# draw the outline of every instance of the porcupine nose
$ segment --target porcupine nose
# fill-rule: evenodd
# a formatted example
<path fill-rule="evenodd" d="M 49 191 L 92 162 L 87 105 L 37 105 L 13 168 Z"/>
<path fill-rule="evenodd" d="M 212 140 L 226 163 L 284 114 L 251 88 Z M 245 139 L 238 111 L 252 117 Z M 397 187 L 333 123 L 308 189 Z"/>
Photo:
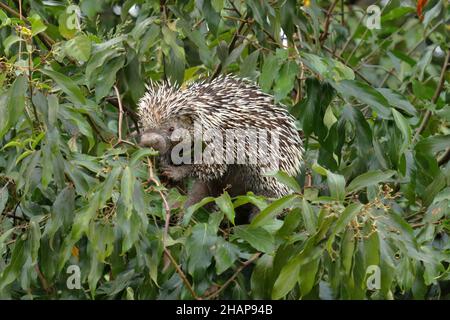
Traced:
<path fill-rule="evenodd" d="M 160 134 L 156 133 L 145 133 L 140 136 L 139 146 L 144 147 L 149 147 L 154 149 L 160 152 L 160 153 L 164 153 L 166 148 L 166 142 L 164 138 Z"/>

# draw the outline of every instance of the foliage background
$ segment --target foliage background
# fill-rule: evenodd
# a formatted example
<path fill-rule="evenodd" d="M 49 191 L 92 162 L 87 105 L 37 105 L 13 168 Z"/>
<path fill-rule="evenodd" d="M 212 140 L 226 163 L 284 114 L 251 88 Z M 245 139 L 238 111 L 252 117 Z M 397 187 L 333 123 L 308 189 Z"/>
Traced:
<path fill-rule="evenodd" d="M 349 299 L 430 299 L 449 298 L 450 134 L 448 19 L 448 1 L 383 1 L 380 30 L 368 30 L 364 24 L 367 1 L 225 0 L 168 0 L 86 1 L 0 0 L 0 297 L 19 299 L 186 299 L 198 298 Z M 165 188 L 158 178 L 151 150 L 139 149 L 122 140 L 136 128 L 135 106 L 148 80 L 171 80 L 181 83 L 222 73 L 231 73 L 254 80 L 289 108 L 303 131 L 306 149 L 306 169 L 297 180 L 278 173 L 278 178 L 293 188 L 293 194 L 272 202 L 251 194 L 231 199 L 227 193 L 183 212 L 184 190 Z M 263 209 L 250 225 L 234 225 L 234 208 L 250 201 Z M 82 289 L 70 290 L 66 286 L 68 265 L 80 266 Z M 380 267 L 381 281 L 379 289 L 367 287 L 371 264 Z M 215 200 L 218 210 L 209 214 L 200 206 Z"/>

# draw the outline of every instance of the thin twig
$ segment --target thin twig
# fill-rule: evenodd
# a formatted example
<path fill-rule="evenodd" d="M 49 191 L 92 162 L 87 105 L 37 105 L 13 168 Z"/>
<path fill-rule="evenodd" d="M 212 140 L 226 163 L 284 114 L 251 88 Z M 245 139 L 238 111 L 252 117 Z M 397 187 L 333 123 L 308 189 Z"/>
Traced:
<path fill-rule="evenodd" d="M 302 90 L 304 78 L 305 67 L 303 62 L 300 58 L 300 67 L 301 69 L 300 74 L 300 78 L 298 79 L 298 83 L 299 87 L 296 96 L 294 105 L 298 103 L 302 98 Z M 300 28 L 297 25 L 297 36 L 299 43 L 300 50 L 301 49 L 303 49 L 303 45 L 302 43 L 303 41 Z M 299 58 L 301 56 L 299 51 L 294 42 L 293 46 Z"/>
<path fill-rule="evenodd" d="M 241 265 L 229 279 L 217 290 L 205 297 L 205 299 L 211 299 L 216 297 L 224 290 L 230 285 L 243 269 L 244 269 L 256 260 L 258 259 L 261 254 L 262 253 L 255 253 L 251 258 Z"/>
<path fill-rule="evenodd" d="M 127 105 L 123 104 L 123 100 L 122 103 L 122 107 L 125 114 L 130 116 L 131 120 L 132 120 L 136 131 L 140 134 L 140 130 L 138 122 L 139 120 L 139 118 L 135 111 L 129 108 Z M 115 97 L 106 97 L 105 100 L 106 101 L 115 107 L 119 109 L 119 105 L 118 101 L 117 96 Z"/>
<path fill-rule="evenodd" d="M 174 266 L 177 272 L 186 286 L 193 297 L 197 300 L 202 300 L 202 298 L 197 295 L 193 289 L 193 288 L 186 276 L 176 261 L 171 254 L 169 250 L 165 247 L 164 246 L 164 251 L 166 255 Z"/>
<path fill-rule="evenodd" d="M 122 141 L 122 130 L 123 112 L 124 114 L 122 105 L 119 91 L 116 85 L 114 85 L 114 89 L 116 94 L 119 106 L 119 111 L 118 130 L 118 138 L 119 142 Z"/>
<path fill-rule="evenodd" d="M 436 89 L 431 101 L 434 105 L 436 103 L 441 93 L 445 81 L 445 77 L 447 66 L 449 62 L 450 56 L 450 50 L 448 50 L 446 56 L 445 60 L 442 67 L 439 81 Z M 413 139 L 413 142 L 417 141 L 417 140 L 420 135 L 425 129 L 431 117 L 432 112 L 431 110 L 427 110 L 418 129 L 417 129 Z"/>
<path fill-rule="evenodd" d="M 30 221 L 27 218 L 14 215 L 13 213 L 5 212 L 3 213 L 1 213 L 1 215 L 5 215 L 4 216 L 19 220 L 26 221 Z"/>
<path fill-rule="evenodd" d="M 116 85 L 113 85 L 117 98 L 119 110 L 118 129 L 118 140 L 115 145 L 115 146 L 121 143 L 125 143 L 134 146 L 135 144 L 129 141 L 122 139 L 122 131 L 123 115 L 124 113 L 122 104 L 119 91 Z"/>
<path fill-rule="evenodd" d="M 330 7 L 329 8 L 326 14 L 326 18 L 325 22 L 324 29 L 323 33 L 321 34 L 319 38 L 319 42 L 322 44 L 327 38 L 329 33 L 328 32 L 329 26 L 331 22 L 332 14 L 332 12 L 334 9 L 339 0 L 334 0 Z"/>
<path fill-rule="evenodd" d="M 51 293 L 52 290 L 51 289 L 49 286 L 47 281 L 42 273 L 39 268 L 39 266 L 36 262 L 35 268 L 35 272 L 36 271 L 41 283 L 43 288 L 47 293 L 47 294 Z"/>

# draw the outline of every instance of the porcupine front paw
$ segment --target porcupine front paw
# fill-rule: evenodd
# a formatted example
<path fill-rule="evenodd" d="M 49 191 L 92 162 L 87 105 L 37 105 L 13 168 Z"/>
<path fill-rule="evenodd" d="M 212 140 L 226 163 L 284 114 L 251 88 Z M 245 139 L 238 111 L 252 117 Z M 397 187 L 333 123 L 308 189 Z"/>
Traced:
<path fill-rule="evenodd" d="M 186 177 L 188 174 L 188 168 L 185 166 L 181 166 L 163 165 L 165 166 L 161 166 L 161 174 L 174 181 L 179 181 Z"/>

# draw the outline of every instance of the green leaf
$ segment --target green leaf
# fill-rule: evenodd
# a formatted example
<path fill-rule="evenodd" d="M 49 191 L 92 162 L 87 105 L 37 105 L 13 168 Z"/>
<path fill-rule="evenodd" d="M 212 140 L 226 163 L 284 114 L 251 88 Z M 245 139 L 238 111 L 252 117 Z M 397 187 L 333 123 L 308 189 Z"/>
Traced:
<path fill-rule="evenodd" d="M 86 100 L 81 90 L 71 78 L 58 72 L 48 69 L 41 69 L 41 72 L 50 77 L 54 80 L 67 95 L 71 98 L 72 102 L 76 103 L 80 105 L 86 105 Z"/>
<path fill-rule="evenodd" d="M 86 72 L 85 77 L 87 81 L 88 86 L 92 88 L 96 83 L 100 72 L 104 71 L 104 67 L 107 62 L 113 59 L 122 55 L 123 51 L 121 47 L 116 44 L 122 40 L 119 38 L 115 38 L 115 39 L 111 40 L 100 45 L 93 45 L 93 52 L 90 58 L 86 67 Z"/>
<path fill-rule="evenodd" d="M 97 1 L 93 1 L 83 0 L 85 1 L 81 1 L 80 8 L 83 13 L 86 14 L 89 19 L 95 21 L 95 19 L 94 19 L 99 12 L 101 12 L 102 8 L 105 3 L 103 2 Z"/>
<path fill-rule="evenodd" d="M 89 60 L 91 53 L 91 42 L 88 36 L 80 35 L 66 42 L 64 46 L 64 49 L 67 55 L 75 59 L 80 62 L 85 62 Z"/>
<path fill-rule="evenodd" d="M 7 188 L 6 187 L 2 187 L 0 190 L 0 214 L 2 213 L 5 208 L 7 202 L 9 197 L 9 193 Z"/>
<path fill-rule="evenodd" d="M 314 286 L 316 282 L 316 277 L 318 270 L 320 262 L 320 259 L 316 259 L 312 261 L 301 266 L 299 273 L 299 277 L 298 280 L 301 293 L 303 297 L 307 295 L 312 289 Z"/>
<path fill-rule="evenodd" d="M 66 12 L 68 11 L 64 11 L 59 15 L 58 20 L 58 24 L 59 24 L 58 28 L 60 33 L 64 38 L 69 39 L 73 38 L 76 35 L 77 31 L 76 26 L 77 28 L 77 24 L 76 22 L 78 18 L 76 12 L 70 13 Z"/>
<path fill-rule="evenodd" d="M 377 91 L 382 94 L 389 103 L 394 107 L 404 111 L 405 112 L 412 116 L 416 116 L 417 112 L 415 108 L 405 97 L 400 94 L 399 93 L 387 88 L 376 88 Z M 397 111 L 394 109 L 392 109 L 392 111 Z"/>
<path fill-rule="evenodd" d="M 128 220 L 130 218 L 133 211 L 133 202 L 134 182 L 135 178 L 130 167 L 128 166 L 124 169 L 121 182 L 121 196 L 123 200 L 126 209 L 125 210 L 125 215 Z"/>
<path fill-rule="evenodd" d="M 331 224 L 335 218 L 332 216 L 325 218 L 318 231 L 311 237 L 309 237 L 300 253 L 299 253 L 289 260 L 281 269 L 281 271 L 275 282 L 272 293 L 272 299 L 279 299 L 283 297 L 291 291 L 297 283 L 301 266 L 310 263 L 319 258 L 323 251 L 323 247 L 318 244 L 329 230 Z"/>
<path fill-rule="evenodd" d="M 290 60 L 284 64 L 279 75 L 275 82 L 274 92 L 275 96 L 275 101 L 278 102 L 285 98 L 292 90 L 294 87 L 295 81 L 298 71 L 298 64 L 294 61 Z"/>
<path fill-rule="evenodd" d="M 259 51 L 254 51 L 249 55 L 245 58 L 241 65 L 240 70 L 240 76 L 241 78 L 245 78 L 253 80 L 256 79 L 259 73 L 257 66 L 258 59 L 259 55 Z"/>
<path fill-rule="evenodd" d="M 381 18 L 381 23 L 384 23 L 388 21 L 397 19 L 397 18 L 406 16 L 408 13 L 412 13 L 416 11 L 415 10 L 413 7 L 402 6 L 400 7 L 394 8 L 386 13 L 387 14 L 383 14 Z"/>
<path fill-rule="evenodd" d="M 168 63 L 166 63 L 166 71 L 170 79 L 175 83 L 181 84 L 184 77 L 185 63 L 186 61 L 184 48 L 181 45 L 181 41 L 179 44 L 177 37 L 177 33 L 168 28 L 163 25 L 162 32 L 164 41 L 167 46 L 169 51 L 166 55 L 169 59 Z"/>
<path fill-rule="evenodd" d="M 24 76 L 20 76 L 15 79 L 12 85 L 9 89 L 8 94 L 6 100 L 6 105 L 0 105 L 1 109 L 6 108 L 0 112 L 0 114 L 4 114 L 4 118 L 0 120 L 0 140 L 11 127 L 15 126 L 19 118 L 23 114 L 25 107 L 25 101 L 27 85 L 27 80 Z"/>
<path fill-rule="evenodd" d="M 289 238 L 299 225 L 301 221 L 301 210 L 298 208 L 293 208 L 287 215 L 284 220 L 282 227 L 276 232 L 276 236 L 282 238 L 283 240 Z"/>
<path fill-rule="evenodd" d="M 284 59 L 287 58 L 287 51 L 285 50 L 277 49 L 276 55 L 272 54 L 268 55 L 265 59 L 264 62 L 259 80 L 259 83 L 263 91 L 268 92 L 272 86 L 273 82 L 278 74 L 279 70 Z M 284 56 L 282 60 L 281 56 Z"/>
<path fill-rule="evenodd" d="M 58 117 L 59 105 L 59 103 L 57 97 L 54 95 L 49 95 L 48 98 L 48 125 L 52 128 L 56 125 Z"/>
<path fill-rule="evenodd" d="M 343 80 L 336 83 L 331 83 L 336 90 L 344 97 L 352 97 L 361 102 L 369 106 L 374 109 L 381 118 L 388 119 L 390 118 L 391 114 L 389 106 L 389 103 L 383 95 L 373 88 L 366 84 L 355 80 Z"/>
<path fill-rule="evenodd" d="M 32 263 L 36 263 L 37 262 L 40 245 L 41 236 L 41 232 L 39 224 L 41 217 L 37 216 L 36 216 L 30 219 L 30 231 L 29 229 L 30 247 L 31 259 Z"/>
<path fill-rule="evenodd" d="M 91 292 L 91 297 L 94 298 L 98 281 L 99 281 L 102 275 L 104 267 L 104 264 L 98 259 L 97 255 L 94 254 L 90 256 L 90 267 L 88 276 L 88 280 L 89 288 Z"/>
<path fill-rule="evenodd" d="M 9 18 L 8 17 L 4 11 L 0 9 L 0 21 L 2 22 L 0 26 L 0 28 L 10 24 L 11 23 L 11 19 Z"/>
<path fill-rule="evenodd" d="M 272 299 L 276 300 L 283 297 L 290 291 L 294 288 L 297 283 L 298 278 L 300 270 L 301 263 L 301 259 L 295 258 L 289 261 L 282 269 L 280 273 L 275 282 L 272 293 Z"/>
<path fill-rule="evenodd" d="M 187 208 L 185 213 L 183 217 L 183 225 L 186 226 L 189 222 L 194 212 L 195 212 L 202 207 L 211 202 L 215 201 L 215 198 L 211 197 L 205 197 L 199 202 Z"/>
<path fill-rule="evenodd" d="M 234 228 L 234 232 L 236 236 L 248 242 L 251 246 L 257 250 L 262 252 L 269 253 L 273 252 L 274 248 L 274 238 L 269 232 L 264 229 L 260 227 L 253 228 L 248 226 L 238 226 Z"/>
<path fill-rule="evenodd" d="M 354 80 L 355 76 L 353 70 L 345 65 L 341 62 L 337 60 L 327 57 L 321 57 L 310 53 L 302 52 L 301 54 L 302 60 L 307 66 L 325 78 L 331 80 L 338 82 L 342 80 Z"/>
<path fill-rule="evenodd" d="M 354 233 L 353 229 L 349 228 L 347 228 L 342 238 L 341 244 L 340 249 L 341 247 L 341 256 L 342 266 L 344 271 L 346 275 L 349 275 L 350 273 L 353 260 L 353 256 L 355 248 L 355 242 Z"/>
<path fill-rule="evenodd" d="M 343 176 L 338 174 L 335 174 L 329 171 L 327 173 L 327 180 L 331 195 L 334 199 L 339 201 L 343 201 L 345 197 L 345 180 Z"/>
<path fill-rule="evenodd" d="M 3 40 L 4 51 L 7 57 L 8 55 L 9 57 L 9 50 L 13 44 L 17 43 L 18 42 L 23 40 L 18 36 L 14 34 L 12 34 L 5 38 L 4 42 Z"/>
<path fill-rule="evenodd" d="M 251 224 L 252 227 L 258 227 L 263 226 L 275 216 L 283 210 L 291 205 L 293 201 L 297 199 L 297 195 L 288 195 L 274 201 L 257 215 L 255 217 L 252 221 Z"/>
<path fill-rule="evenodd" d="M 54 202 L 51 211 L 51 218 L 45 227 L 44 235 L 48 236 L 50 240 L 50 247 L 53 248 L 53 238 L 56 233 L 60 228 L 64 228 L 65 232 L 69 226 L 69 223 L 72 221 L 75 208 L 75 191 L 73 187 L 66 187 L 59 193 Z"/>
<path fill-rule="evenodd" d="M 221 68 L 225 69 L 228 66 L 236 61 L 241 55 L 247 44 L 243 43 L 241 44 L 232 50 L 226 58 L 223 64 L 223 67 Z"/>
<path fill-rule="evenodd" d="M 95 141 L 94 136 L 92 128 L 90 124 L 86 119 L 79 111 L 79 109 L 72 109 L 66 108 L 61 110 L 61 114 L 64 115 L 65 120 L 69 120 L 76 126 L 76 130 L 77 130 L 88 139 L 89 145 L 89 150 L 90 150 L 94 147 Z"/>
<path fill-rule="evenodd" d="M 111 171 L 107 176 L 107 177 L 102 186 L 101 193 L 99 201 L 100 205 L 98 206 L 102 207 L 105 206 L 108 200 L 110 199 L 118 178 L 122 172 L 122 167 L 118 166 L 115 166 Z M 128 195 L 129 189 L 124 192 L 129 196 L 129 193 Z M 132 181 L 126 181 L 128 182 L 123 182 L 126 183 L 132 183 Z M 129 188 L 128 184 L 125 188 Z M 121 194 L 125 195 L 124 193 Z M 125 176 L 125 171 L 124 174 Z"/>
<path fill-rule="evenodd" d="M 442 7 L 443 3 L 444 2 L 438 1 L 437 1 L 433 8 L 432 8 L 428 10 L 424 13 L 424 17 L 423 22 L 424 28 L 428 28 L 429 24 L 444 11 Z"/>
<path fill-rule="evenodd" d="M 27 258 L 25 242 L 20 236 L 16 241 L 14 247 L 12 251 L 12 255 L 10 261 L 8 265 L 1 274 L 0 279 L 0 292 L 8 285 L 12 283 L 15 280 L 20 277 L 21 271 L 24 264 Z"/>
<path fill-rule="evenodd" d="M 130 159 L 129 165 L 131 166 L 129 167 L 135 167 L 139 162 L 142 158 L 150 156 L 154 156 L 158 155 L 158 152 L 152 149 L 146 148 L 139 148 L 138 150 L 133 153 Z"/>
<path fill-rule="evenodd" d="M 307 97 L 301 104 L 302 110 L 301 109 L 302 114 L 303 130 L 306 137 L 310 136 L 314 129 L 315 119 L 321 107 L 319 104 L 320 102 L 320 96 L 321 92 L 320 83 L 317 79 L 313 78 L 308 78 L 305 82 Z"/>
<path fill-rule="evenodd" d="M 272 287 L 274 282 L 273 267 L 273 257 L 268 254 L 264 254 L 259 258 L 253 271 L 251 277 L 250 281 L 252 296 L 253 299 L 270 299 Z"/>
<path fill-rule="evenodd" d="M 104 97 L 108 95 L 116 80 L 116 74 L 124 65 L 125 61 L 125 57 L 118 57 L 108 62 L 102 72 L 100 72 L 96 81 L 95 94 L 96 101 L 98 102 Z"/>
<path fill-rule="evenodd" d="M 316 163 L 315 162 L 312 166 L 313 171 L 314 171 L 319 174 L 323 176 L 327 176 L 328 170 L 325 168 Z"/>
<path fill-rule="evenodd" d="M 238 252 L 239 254 L 239 249 L 233 244 L 224 240 L 223 238 L 219 238 L 218 242 L 216 245 L 216 250 L 214 254 L 214 258 L 216 262 L 215 266 L 216 270 L 216 274 L 220 275 L 227 270 L 232 266 L 233 266 L 237 258 Z"/>
<path fill-rule="evenodd" d="M 235 214 L 234 207 L 228 192 L 225 191 L 221 196 L 215 199 L 215 202 L 219 208 L 227 217 L 234 225 Z"/>
<path fill-rule="evenodd" d="M 379 170 L 367 172 L 357 177 L 351 181 L 347 188 L 347 192 L 354 192 L 372 185 L 376 185 L 381 182 L 385 182 L 397 172 L 390 170 L 383 172 Z"/>
<path fill-rule="evenodd" d="M 205 223 L 200 223 L 195 225 L 192 229 L 192 233 L 186 240 L 185 248 L 186 246 L 187 268 L 189 274 L 193 275 L 197 273 L 201 274 L 211 265 L 212 261 L 214 245 L 217 241 L 217 237 L 214 231 Z"/>
<path fill-rule="evenodd" d="M 308 233 L 312 235 L 316 232 L 317 226 L 317 217 L 313 209 L 309 203 L 304 199 L 302 199 L 302 215 L 305 226 Z"/>
<path fill-rule="evenodd" d="M 29 17 L 28 18 L 31 24 L 32 36 L 35 36 L 40 33 L 46 30 L 47 28 L 43 22 L 42 21 L 39 15 L 35 14 L 34 14 Z"/>
<path fill-rule="evenodd" d="M 285 172 L 280 171 L 276 172 L 269 172 L 264 175 L 268 176 L 275 177 L 277 180 L 287 186 L 295 192 L 300 193 L 302 192 L 301 188 L 295 178 L 291 177 Z"/>
<path fill-rule="evenodd" d="M 70 237 L 72 241 L 78 241 L 84 233 L 88 231 L 88 227 L 90 222 L 95 216 L 99 208 L 101 195 L 98 191 L 90 200 L 89 204 L 84 207 L 75 213 L 74 221 L 71 232 Z"/>
<path fill-rule="evenodd" d="M 400 153 L 402 153 L 407 150 L 407 149 L 411 142 L 411 129 L 407 121 L 404 117 L 402 117 L 404 116 L 394 109 L 392 109 L 392 113 L 394 118 L 394 120 L 397 126 L 401 132 L 403 137 L 403 142 L 400 149 Z"/>
<path fill-rule="evenodd" d="M 438 135 L 426 138 L 418 142 L 415 148 L 417 152 L 423 152 L 436 153 L 440 151 L 446 150 L 450 145 L 450 134 L 446 135 Z"/>

